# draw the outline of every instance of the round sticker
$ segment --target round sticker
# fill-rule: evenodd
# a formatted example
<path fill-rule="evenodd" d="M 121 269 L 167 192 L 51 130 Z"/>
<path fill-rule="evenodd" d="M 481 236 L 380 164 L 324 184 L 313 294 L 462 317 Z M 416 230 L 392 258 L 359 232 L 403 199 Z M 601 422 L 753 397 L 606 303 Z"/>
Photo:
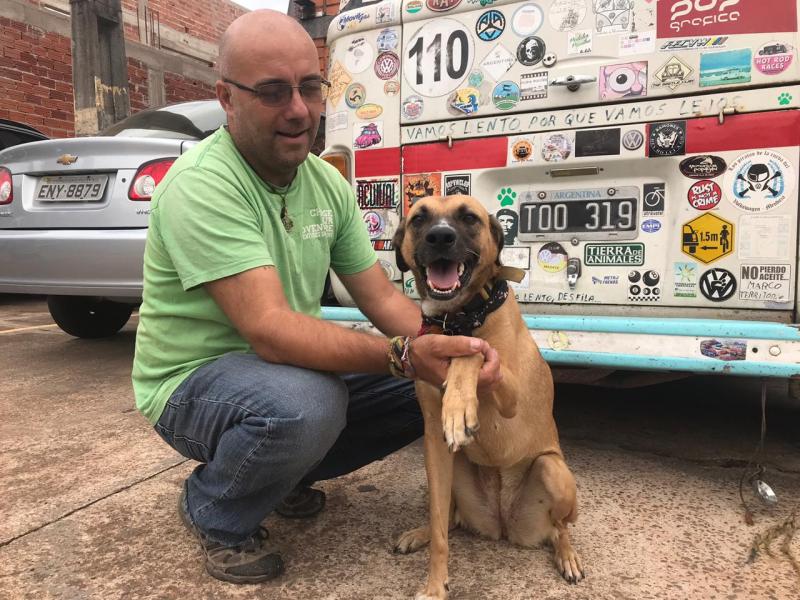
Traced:
<path fill-rule="evenodd" d="M 623 135 L 622 140 L 623 147 L 630 151 L 634 151 L 638 149 L 643 145 L 644 139 L 643 133 L 638 130 L 629 130 Z"/>
<path fill-rule="evenodd" d="M 492 100 L 494 105 L 500 110 L 509 110 L 513 108 L 518 104 L 520 97 L 520 91 L 519 87 L 515 82 L 509 81 L 500 81 L 495 87 L 492 93 Z"/>
<path fill-rule="evenodd" d="M 548 14 L 550 23 L 553 28 L 559 31 L 572 31 L 583 22 L 586 15 L 587 9 L 586 0 L 555 0 L 551 6 Z"/>
<path fill-rule="evenodd" d="M 468 78 L 468 83 L 470 87 L 478 87 L 484 82 L 484 76 L 481 70 L 477 70 L 471 72 Z"/>
<path fill-rule="evenodd" d="M 525 66 L 532 66 L 540 62 L 544 56 L 546 49 L 544 41 L 540 38 L 536 36 L 531 36 L 524 39 L 519 45 L 517 49 L 517 59 L 519 63 Z"/>
<path fill-rule="evenodd" d="M 348 107 L 353 108 L 358 108 L 364 103 L 366 96 L 366 91 L 364 86 L 359 83 L 353 83 L 346 88 L 345 95 L 345 101 Z"/>
<path fill-rule="evenodd" d="M 752 213 L 768 211 L 781 205 L 793 191 L 795 183 L 794 169 L 789 160 L 778 152 L 768 149 L 752 150 L 740 156 L 730 164 L 726 177 L 725 184 L 732 202 L 737 208 Z"/>
<path fill-rule="evenodd" d="M 533 148 L 532 143 L 525 139 L 515 141 L 511 149 L 512 155 L 516 161 L 521 162 L 527 161 L 531 159 Z"/>
<path fill-rule="evenodd" d="M 395 274 L 393 265 L 388 261 L 383 259 L 379 259 L 379 263 L 381 267 L 390 281 L 393 281 L 395 278 Z"/>
<path fill-rule="evenodd" d="M 517 9 L 512 18 L 512 29 L 520 36 L 527 36 L 536 33 L 542 25 L 543 19 L 543 14 L 541 9 L 537 4 L 531 3 L 523 5 Z"/>
<path fill-rule="evenodd" d="M 701 180 L 693 184 L 690 188 L 688 194 L 688 201 L 691 206 L 698 210 L 708 210 L 717 206 L 722 199 L 722 192 L 720 187 L 717 183 L 710 180 Z"/>
<path fill-rule="evenodd" d="M 560 133 L 556 133 L 545 137 L 542 143 L 542 156 L 545 161 L 552 162 L 559 162 L 568 158 L 571 154 L 573 148 L 571 139 L 567 136 Z"/>
<path fill-rule="evenodd" d="M 388 51 L 380 53 L 375 62 L 374 70 L 376 74 L 380 79 L 385 80 L 390 79 L 396 75 L 399 69 L 399 57 L 393 52 Z"/>
<path fill-rule="evenodd" d="M 407 82 L 417 94 L 428 97 L 441 97 L 449 94 L 461 86 L 471 69 L 475 54 L 473 37 L 461 22 L 448 18 L 437 18 L 430 20 L 415 33 L 404 47 L 403 72 Z"/>
<path fill-rule="evenodd" d="M 367 229 L 370 239 L 374 239 L 380 237 L 383 233 L 385 229 L 384 220 L 382 216 L 376 211 L 368 211 L 363 214 L 363 219 Z"/>
<path fill-rule="evenodd" d="M 398 33 L 393 29 L 383 29 L 378 35 L 377 40 L 377 47 L 380 52 L 391 51 L 396 48 L 398 41 Z"/>
<path fill-rule="evenodd" d="M 419 95 L 412 95 L 405 99 L 402 104 L 402 112 L 404 117 L 409 120 L 415 120 L 421 116 L 424 108 L 424 101 Z"/>
<path fill-rule="evenodd" d="M 492 41 L 500 37 L 504 30 L 506 22 L 503 13 L 497 10 L 489 10 L 484 13 L 477 19 L 476 26 L 476 33 L 481 41 Z"/>
<path fill-rule="evenodd" d="M 566 268 L 568 256 L 563 247 L 558 242 L 548 242 L 542 246 L 537 255 L 537 261 L 540 267 L 544 270 L 551 273 L 560 272 Z"/>
<path fill-rule="evenodd" d="M 374 50 L 366 41 L 362 36 L 352 41 L 349 46 L 344 59 L 345 65 L 351 73 L 360 73 L 366 70 L 370 65 L 374 58 Z"/>
<path fill-rule="evenodd" d="M 394 79 L 390 81 L 386 81 L 384 85 L 384 93 L 389 96 L 394 96 L 400 93 L 400 83 Z"/>
<path fill-rule="evenodd" d="M 733 296 L 737 288 L 737 283 L 735 277 L 730 271 L 720 268 L 712 268 L 702 274 L 699 281 L 699 288 L 704 297 L 714 302 L 720 302 L 725 301 Z"/>
<path fill-rule="evenodd" d="M 794 56 L 794 48 L 788 44 L 780 42 L 772 42 L 761 47 L 753 59 L 754 64 L 757 70 L 766 75 L 774 75 L 782 73 L 792 64 Z"/>
<path fill-rule="evenodd" d="M 406 5 L 406 11 L 411 14 L 417 13 L 421 10 L 423 5 L 422 0 L 409 0 Z"/>

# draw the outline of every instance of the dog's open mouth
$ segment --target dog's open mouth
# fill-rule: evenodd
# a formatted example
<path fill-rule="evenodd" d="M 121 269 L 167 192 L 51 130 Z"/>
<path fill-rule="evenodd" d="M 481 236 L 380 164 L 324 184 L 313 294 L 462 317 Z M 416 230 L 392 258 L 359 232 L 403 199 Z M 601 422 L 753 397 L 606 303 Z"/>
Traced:
<path fill-rule="evenodd" d="M 426 282 L 429 293 L 432 298 L 439 299 L 450 299 L 457 295 L 459 292 L 469 281 L 471 273 L 471 268 L 463 262 L 459 262 L 442 259 L 429 264 L 425 270 Z"/>

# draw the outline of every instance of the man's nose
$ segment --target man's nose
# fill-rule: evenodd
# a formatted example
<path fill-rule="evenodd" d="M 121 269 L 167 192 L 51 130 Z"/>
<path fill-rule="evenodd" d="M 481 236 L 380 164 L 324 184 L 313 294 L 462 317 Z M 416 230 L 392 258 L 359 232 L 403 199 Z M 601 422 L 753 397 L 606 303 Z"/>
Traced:
<path fill-rule="evenodd" d="M 289 102 L 285 107 L 286 112 L 291 116 L 288 118 L 301 118 L 309 114 L 310 111 L 308 106 L 302 96 L 299 88 L 292 88 L 292 95 Z"/>

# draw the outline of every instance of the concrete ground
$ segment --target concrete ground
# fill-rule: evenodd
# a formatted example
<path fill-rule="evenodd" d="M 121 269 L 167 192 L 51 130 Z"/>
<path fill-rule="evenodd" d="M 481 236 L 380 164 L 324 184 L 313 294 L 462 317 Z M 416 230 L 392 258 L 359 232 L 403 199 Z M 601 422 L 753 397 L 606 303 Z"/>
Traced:
<path fill-rule="evenodd" d="M 288 574 L 272 584 L 237 586 L 216 581 L 203 571 L 199 547 L 179 522 L 175 507 L 181 484 L 194 465 L 165 446 L 134 408 L 129 376 L 134 343 L 135 319 L 115 338 L 93 341 L 73 339 L 52 325 L 43 299 L 0 296 L 0 581 L 0 599 L 169 598 L 388 599 L 412 598 L 426 574 L 427 551 L 400 557 L 390 551 L 396 536 L 426 520 L 425 476 L 419 443 L 347 477 L 320 484 L 329 497 L 326 510 L 314 519 L 298 522 L 272 517 L 265 523 L 284 551 Z M 572 385 L 558 386 L 556 414 L 564 451 L 579 485 L 580 517 L 571 535 L 589 573 L 586 580 L 571 587 L 555 573 L 548 549 L 524 549 L 457 531 L 451 537 L 450 579 L 453 599 L 782 599 L 800 598 L 800 576 L 774 542 L 774 557 L 761 553 L 752 564 L 745 562 L 755 535 L 786 519 L 800 500 L 800 405 L 785 398 L 785 385 L 769 385 L 767 440 L 761 461 L 780 502 L 774 510 L 762 506 L 747 486 L 743 494 L 755 511 L 755 526 L 745 525 L 739 498 L 739 478 L 758 441 L 761 415 L 758 383 L 748 380 L 695 378 L 634 390 L 608 390 Z M 800 557 L 800 534 L 789 546 Z"/>

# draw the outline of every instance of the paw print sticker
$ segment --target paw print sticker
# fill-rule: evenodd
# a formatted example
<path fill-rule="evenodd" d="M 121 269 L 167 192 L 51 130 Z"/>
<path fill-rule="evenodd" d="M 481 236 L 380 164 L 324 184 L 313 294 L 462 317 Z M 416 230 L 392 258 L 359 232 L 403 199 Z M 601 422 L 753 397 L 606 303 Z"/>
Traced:
<path fill-rule="evenodd" d="M 514 201 L 517 197 L 517 193 L 510 188 L 501 188 L 500 192 L 497 197 L 500 202 L 501 206 L 505 207 L 506 206 L 513 205 Z"/>
<path fill-rule="evenodd" d="M 787 92 L 782 92 L 778 97 L 778 103 L 782 106 L 790 104 L 792 100 L 792 95 Z"/>

